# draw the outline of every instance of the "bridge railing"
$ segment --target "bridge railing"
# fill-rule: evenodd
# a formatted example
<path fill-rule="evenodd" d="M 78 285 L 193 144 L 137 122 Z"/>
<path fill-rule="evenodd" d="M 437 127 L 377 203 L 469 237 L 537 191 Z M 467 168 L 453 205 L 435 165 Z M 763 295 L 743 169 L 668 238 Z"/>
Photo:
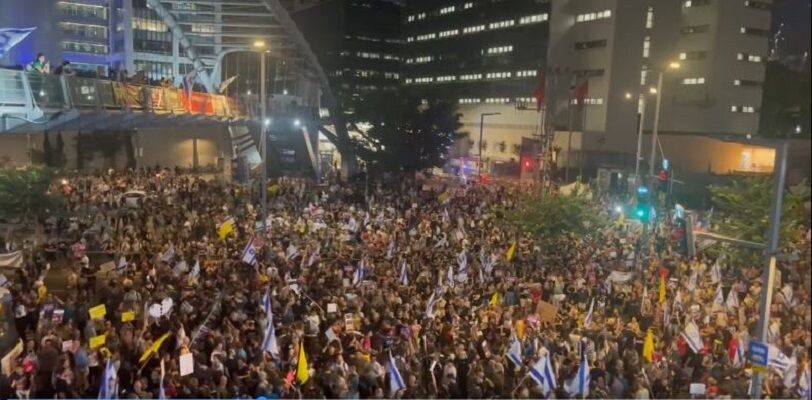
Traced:
<path fill-rule="evenodd" d="M 54 111 L 69 109 L 144 111 L 158 114 L 191 115 L 200 115 L 223 119 L 246 119 L 251 117 L 251 109 L 238 100 L 224 96 L 197 92 L 188 93 L 182 89 L 133 84 L 114 81 L 73 76 L 62 76 L 16 70 L 0 69 L 0 113 L 16 111 L 26 113 L 37 108 Z"/>

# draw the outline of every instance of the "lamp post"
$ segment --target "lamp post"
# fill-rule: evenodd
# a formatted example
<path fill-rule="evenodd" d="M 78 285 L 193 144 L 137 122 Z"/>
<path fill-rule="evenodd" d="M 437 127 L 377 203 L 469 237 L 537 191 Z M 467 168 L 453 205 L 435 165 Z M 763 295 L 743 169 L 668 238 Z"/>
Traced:
<path fill-rule="evenodd" d="M 658 80 L 656 90 L 656 102 L 654 118 L 654 124 L 652 132 L 652 136 L 649 171 L 649 181 L 653 184 L 654 169 L 656 158 L 656 151 L 658 140 L 659 122 L 661 107 L 663 79 L 664 71 L 661 70 L 658 75 Z M 670 69 L 679 69 L 681 65 L 677 62 L 671 62 L 668 67 Z M 642 126 L 642 120 L 641 122 L 641 128 Z"/>
<path fill-rule="evenodd" d="M 645 95 L 641 92 L 638 96 L 638 103 L 640 106 L 640 111 L 638 115 L 638 124 L 637 141 L 636 154 L 634 178 L 635 191 L 640 182 L 639 175 L 640 162 L 642 158 L 642 143 L 643 129 L 645 117 L 646 106 Z M 633 98 L 632 94 L 627 92 L 624 97 L 628 100 Z"/>
<path fill-rule="evenodd" d="M 268 215 L 267 192 L 267 131 L 270 121 L 267 116 L 266 74 L 265 45 L 264 41 L 258 40 L 253 43 L 254 48 L 258 49 L 258 53 L 260 56 L 260 82 L 261 128 L 260 136 L 261 168 L 261 201 L 262 223 L 263 235 L 267 234 L 267 219 Z"/>
<path fill-rule="evenodd" d="M 478 158 L 479 156 L 478 165 L 478 176 L 481 180 L 481 172 L 483 160 L 482 157 L 482 153 L 483 145 L 482 147 L 483 137 L 484 121 L 486 116 L 490 116 L 501 115 L 501 112 L 493 112 L 489 113 L 481 113 L 480 118 L 480 130 L 478 148 Z"/>

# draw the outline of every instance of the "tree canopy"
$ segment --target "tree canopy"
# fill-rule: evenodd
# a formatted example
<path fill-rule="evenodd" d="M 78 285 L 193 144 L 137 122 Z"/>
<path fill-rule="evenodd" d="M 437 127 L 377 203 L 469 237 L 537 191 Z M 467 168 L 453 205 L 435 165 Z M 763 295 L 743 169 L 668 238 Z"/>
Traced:
<path fill-rule="evenodd" d="M 462 126 L 456 105 L 443 102 L 424 104 L 413 98 L 393 96 L 389 94 L 383 94 L 367 96 L 357 101 L 353 107 L 354 111 L 347 119 L 357 135 L 353 138 L 353 143 L 360 158 L 369 164 L 371 169 L 376 171 L 409 172 L 444 165 L 448 151 L 455 140 L 466 135 L 459 130 Z"/>
<path fill-rule="evenodd" d="M 52 194 L 50 190 L 55 176 L 51 170 L 42 168 L 29 168 L 25 169 L 0 169 L 0 216 L 9 220 L 18 219 L 22 221 L 29 221 L 46 216 L 59 209 L 59 197 Z"/>

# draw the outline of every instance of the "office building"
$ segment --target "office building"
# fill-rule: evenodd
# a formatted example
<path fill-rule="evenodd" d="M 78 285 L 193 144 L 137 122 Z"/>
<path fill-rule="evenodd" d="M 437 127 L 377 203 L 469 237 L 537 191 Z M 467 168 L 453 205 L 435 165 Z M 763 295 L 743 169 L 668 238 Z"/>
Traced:
<path fill-rule="evenodd" d="M 429 102 L 440 100 L 457 103 L 462 114 L 463 129 L 469 133 L 469 137 L 456 145 L 452 153 L 455 162 L 468 165 L 477 158 L 480 143 L 486 170 L 515 170 L 521 155 L 522 137 L 531 137 L 537 133 L 539 120 L 533 97 L 539 82 L 539 70 L 546 66 L 550 8 L 548 1 L 520 0 L 506 2 L 485 0 L 438 1 L 434 0 L 417 0 L 407 2 L 402 21 L 404 46 L 402 57 L 404 92 Z M 478 137 L 481 113 L 501 113 L 486 118 L 481 144 Z"/>
<path fill-rule="evenodd" d="M 663 77 L 662 98 L 659 126 L 664 156 L 692 164 L 707 163 L 702 167 L 726 173 L 735 167 L 729 158 L 707 153 L 703 158 L 697 155 L 712 146 L 703 147 L 701 137 L 756 134 L 771 21 L 771 1 L 741 0 L 615 0 L 552 0 L 549 57 L 561 70 L 557 91 L 556 122 L 560 130 L 574 129 L 572 167 L 611 165 L 622 167 L 633 164 L 637 145 L 638 119 L 644 111 L 643 131 L 649 132 L 654 128 L 655 96 L 651 94 L 661 72 Z M 583 108 L 566 106 L 572 98 L 571 84 L 579 87 L 588 80 L 588 91 Z M 757 171 L 767 167 L 764 160 L 747 160 L 754 152 L 741 151 L 740 170 Z M 556 142 L 564 148 L 562 162 L 567 163 L 566 138 Z M 643 155 L 648 156 L 650 139 L 646 136 Z"/>
<path fill-rule="evenodd" d="M 335 94 L 349 106 L 351 98 L 362 96 L 366 93 L 385 90 L 393 93 L 398 89 L 400 74 L 400 28 L 401 6 L 389 1 L 379 0 L 328 0 L 320 1 L 300 2 L 293 11 L 292 16 L 298 27 L 310 44 L 326 73 Z"/>

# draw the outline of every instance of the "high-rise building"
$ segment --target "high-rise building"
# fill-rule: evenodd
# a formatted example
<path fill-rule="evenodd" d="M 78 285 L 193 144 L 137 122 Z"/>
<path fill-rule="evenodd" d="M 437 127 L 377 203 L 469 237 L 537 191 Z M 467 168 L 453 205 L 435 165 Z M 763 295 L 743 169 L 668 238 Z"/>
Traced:
<path fill-rule="evenodd" d="M 416 0 L 407 2 L 402 20 L 404 48 L 402 54 L 403 75 L 401 80 L 404 92 L 429 102 L 439 100 L 457 103 L 462 114 L 463 130 L 468 131 L 469 137 L 456 145 L 451 155 L 458 162 L 473 161 L 481 145 L 485 170 L 517 169 L 521 153 L 522 138 L 536 135 L 539 118 L 535 111 L 534 93 L 539 83 L 538 73 L 547 63 L 547 49 L 550 14 L 549 1 L 523 0 L 504 1 L 482 0 L 439 1 L 435 0 Z M 488 116 L 483 128 L 483 140 L 479 142 L 480 118 L 482 113 L 501 113 Z"/>
<path fill-rule="evenodd" d="M 293 11 L 292 16 L 298 27 L 310 44 L 326 73 L 336 95 L 347 100 L 370 92 L 383 90 L 394 92 L 398 89 L 400 74 L 400 28 L 401 6 L 389 1 L 381 0 L 348 0 L 300 1 Z"/>
<path fill-rule="evenodd" d="M 751 0 L 552 0 L 549 60 L 561 70 L 557 95 L 560 101 L 556 107 L 557 126 L 566 131 L 570 125 L 576 132 L 570 165 L 586 163 L 595 166 L 609 164 L 623 166 L 633 162 L 637 144 L 638 120 L 642 113 L 644 132 L 652 131 L 656 104 L 653 93 L 662 74 L 662 101 L 659 119 L 659 133 L 675 144 L 680 142 L 679 136 L 747 135 L 757 133 L 771 16 L 771 2 Z M 588 89 L 583 106 L 567 107 L 567 100 L 574 101 L 571 86 L 580 87 L 587 81 Z M 682 152 L 687 145 L 665 146 L 664 154 Z M 562 153 L 565 164 L 567 157 L 566 147 Z"/>

